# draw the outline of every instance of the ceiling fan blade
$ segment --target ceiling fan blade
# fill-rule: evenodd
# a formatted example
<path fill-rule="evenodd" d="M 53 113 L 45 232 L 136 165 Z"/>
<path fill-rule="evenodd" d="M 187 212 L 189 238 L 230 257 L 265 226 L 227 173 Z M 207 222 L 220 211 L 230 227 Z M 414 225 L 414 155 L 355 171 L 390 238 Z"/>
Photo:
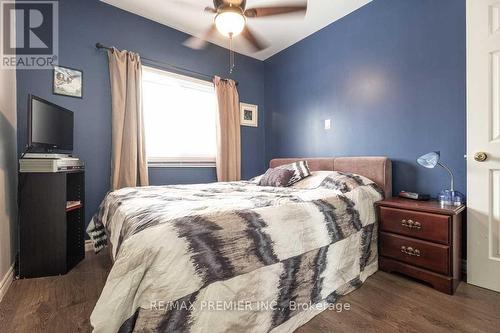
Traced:
<path fill-rule="evenodd" d="M 213 8 L 206 6 L 208 7 L 205 7 L 204 11 L 210 13 L 217 13 L 217 10 Z"/>
<path fill-rule="evenodd" d="M 186 40 L 183 44 L 184 45 L 192 49 L 199 50 L 203 49 L 206 47 L 208 39 L 215 34 L 216 30 L 216 28 L 214 24 L 211 25 L 211 26 L 200 38 L 193 36 Z"/>
<path fill-rule="evenodd" d="M 246 26 L 242 32 L 241 33 L 241 34 L 252 46 L 256 51 L 260 51 L 268 47 L 267 43 L 263 41 L 263 40 L 259 38 Z"/>
<path fill-rule="evenodd" d="M 262 17 L 279 15 L 304 12 L 304 15 L 307 10 L 307 5 L 301 5 L 299 6 L 287 6 L 269 7 L 265 7 L 249 8 L 244 12 L 245 16 L 252 18 L 255 17 Z"/>

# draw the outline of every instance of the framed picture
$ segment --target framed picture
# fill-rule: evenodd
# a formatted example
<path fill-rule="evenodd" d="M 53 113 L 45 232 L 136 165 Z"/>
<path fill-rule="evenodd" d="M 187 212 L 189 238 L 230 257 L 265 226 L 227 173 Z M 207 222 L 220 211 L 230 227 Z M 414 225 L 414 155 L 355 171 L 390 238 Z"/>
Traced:
<path fill-rule="evenodd" d="M 54 94 L 72 97 L 78 98 L 82 98 L 83 93 L 82 89 L 83 85 L 83 72 L 80 70 L 67 67 L 59 66 L 54 66 L 53 77 L 53 92 Z"/>
<path fill-rule="evenodd" d="M 240 122 L 242 126 L 247 126 L 258 127 L 258 106 L 256 105 L 248 104 L 244 103 L 240 103 Z"/>

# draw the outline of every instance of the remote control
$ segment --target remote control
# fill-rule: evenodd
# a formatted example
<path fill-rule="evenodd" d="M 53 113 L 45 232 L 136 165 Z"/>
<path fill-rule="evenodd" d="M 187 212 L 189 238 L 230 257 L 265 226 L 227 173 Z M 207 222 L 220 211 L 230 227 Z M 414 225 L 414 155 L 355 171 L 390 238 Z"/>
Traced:
<path fill-rule="evenodd" d="M 430 195 L 426 194 L 422 194 L 413 192 L 402 191 L 399 193 L 399 197 L 415 200 L 424 201 L 426 201 L 430 199 Z"/>

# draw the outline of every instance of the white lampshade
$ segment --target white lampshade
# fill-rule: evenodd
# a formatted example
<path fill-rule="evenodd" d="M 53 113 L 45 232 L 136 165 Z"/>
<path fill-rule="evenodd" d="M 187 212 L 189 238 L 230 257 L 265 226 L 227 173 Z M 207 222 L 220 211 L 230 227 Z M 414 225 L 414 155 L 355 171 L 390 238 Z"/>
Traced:
<path fill-rule="evenodd" d="M 240 13 L 233 11 L 225 11 L 218 14 L 215 18 L 215 24 L 219 32 L 227 37 L 239 35 L 243 30 L 246 24 L 246 20 L 244 16 Z"/>
<path fill-rule="evenodd" d="M 440 153 L 441 152 L 437 151 L 435 152 L 431 152 L 421 156 L 417 159 L 417 163 L 426 168 L 433 168 L 437 165 L 438 165 L 440 158 Z"/>

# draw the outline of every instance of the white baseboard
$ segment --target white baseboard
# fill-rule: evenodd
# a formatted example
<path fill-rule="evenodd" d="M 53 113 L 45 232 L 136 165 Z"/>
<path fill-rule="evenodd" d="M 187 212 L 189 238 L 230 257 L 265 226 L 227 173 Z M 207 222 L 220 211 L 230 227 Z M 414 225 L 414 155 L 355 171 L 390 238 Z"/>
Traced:
<path fill-rule="evenodd" d="M 7 292 L 13 281 L 14 277 L 14 263 L 7 272 L 3 278 L 0 282 L 0 301 L 1 301 Z"/>
<path fill-rule="evenodd" d="M 94 251 L 93 244 L 91 240 L 85 240 L 85 252 L 92 252 Z"/>

